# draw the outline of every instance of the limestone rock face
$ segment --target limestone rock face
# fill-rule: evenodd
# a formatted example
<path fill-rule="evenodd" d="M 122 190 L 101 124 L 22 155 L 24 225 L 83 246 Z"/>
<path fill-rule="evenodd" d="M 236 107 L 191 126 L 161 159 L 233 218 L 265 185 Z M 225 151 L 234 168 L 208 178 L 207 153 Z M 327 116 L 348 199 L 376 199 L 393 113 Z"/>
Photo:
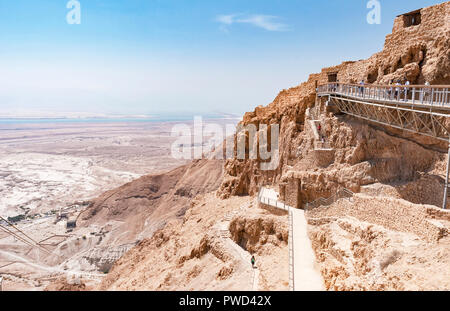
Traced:
<path fill-rule="evenodd" d="M 348 61 L 333 67 L 325 68 L 319 73 L 310 75 L 308 81 L 289 89 L 281 91 L 272 103 L 265 107 L 257 107 L 255 111 L 246 113 L 241 123 L 242 127 L 253 123 L 259 130 L 262 124 L 280 124 L 279 155 L 279 164 L 276 170 L 266 171 L 260 170 L 261 160 L 240 160 L 234 159 L 226 161 L 224 178 L 217 195 L 224 198 L 234 195 L 256 194 L 261 185 L 285 182 L 291 178 L 300 179 L 302 197 L 305 202 L 331 194 L 340 186 L 358 191 L 360 187 L 377 182 L 409 182 L 417 179 L 421 172 L 429 172 L 437 166 L 441 168 L 437 173 L 443 173 L 443 155 L 446 151 L 446 145 L 432 138 L 374 125 L 369 126 L 367 122 L 325 113 L 323 109 L 320 115 L 324 132 L 328 138 L 334 153 L 334 160 L 320 161 L 314 151 L 314 144 L 308 123 L 307 111 L 316 109 L 316 87 L 334 78 L 343 83 L 354 83 L 364 80 L 368 83 L 385 84 L 397 79 L 407 79 L 413 84 L 423 84 L 427 81 L 434 85 L 450 85 L 450 2 L 422 9 L 415 13 L 416 20 L 421 22 L 417 25 L 409 26 L 408 14 L 395 18 L 392 34 L 387 35 L 383 50 L 368 59 L 354 62 Z"/>

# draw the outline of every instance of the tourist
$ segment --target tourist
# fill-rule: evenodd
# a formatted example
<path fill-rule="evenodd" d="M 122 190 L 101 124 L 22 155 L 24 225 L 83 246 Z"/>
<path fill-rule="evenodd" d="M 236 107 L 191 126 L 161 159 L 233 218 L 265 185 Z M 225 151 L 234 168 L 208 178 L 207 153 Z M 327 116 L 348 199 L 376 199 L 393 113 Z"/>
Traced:
<path fill-rule="evenodd" d="M 404 89 L 404 100 L 407 101 L 408 99 L 408 95 L 409 87 L 410 83 L 409 80 L 406 79 L 406 81 L 404 85 L 407 86 Z"/>
<path fill-rule="evenodd" d="M 364 97 L 364 87 L 365 83 L 364 80 L 361 80 L 360 84 L 359 82 L 360 86 L 360 92 L 362 97 Z"/>
<path fill-rule="evenodd" d="M 400 80 L 396 80 L 398 81 L 395 84 L 396 88 L 395 89 L 395 99 L 398 100 L 399 100 L 400 88 Z"/>
<path fill-rule="evenodd" d="M 393 86 L 392 88 L 393 82 L 392 78 L 389 82 L 388 86 L 389 84 L 389 87 L 387 92 L 388 94 L 388 98 L 392 100 L 393 90 Z"/>
<path fill-rule="evenodd" d="M 428 100 L 429 102 L 429 96 L 431 92 L 430 85 L 431 84 L 427 81 L 425 81 L 425 87 L 423 89 L 421 96 L 422 96 L 421 100 L 423 103 L 424 99 L 426 101 Z"/>
<path fill-rule="evenodd" d="M 252 256 L 251 260 L 252 268 L 256 268 L 255 267 L 256 260 L 254 256 Z"/>

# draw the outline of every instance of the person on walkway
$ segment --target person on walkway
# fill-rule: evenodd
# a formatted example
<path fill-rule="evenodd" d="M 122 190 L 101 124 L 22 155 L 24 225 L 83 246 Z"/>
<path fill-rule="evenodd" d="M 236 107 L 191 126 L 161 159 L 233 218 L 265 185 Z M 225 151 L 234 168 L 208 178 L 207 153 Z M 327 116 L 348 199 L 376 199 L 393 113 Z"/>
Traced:
<path fill-rule="evenodd" d="M 392 84 L 393 86 L 393 80 L 391 79 L 388 84 L 389 86 L 388 90 L 387 91 L 388 99 L 392 100 L 393 89 Z"/>
<path fill-rule="evenodd" d="M 364 87 L 365 83 L 364 80 L 361 80 L 360 84 L 359 82 L 360 86 L 360 92 L 362 97 L 364 97 Z"/>
<path fill-rule="evenodd" d="M 317 128 L 319 133 L 321 132 L 321 124 L 319 124 Z"/>
<path fill-rule="evenodd" d="M 399 100 L 400 87 L 401 83 L 400 85 L 400 80 L 396 80 L 398 81 L 395 83 L 396 88 L 395 89 L 395 100 Z"/>
<path fill-rule="evenodd" d="M 252 268 L 256 268 L 255 267 L 256 260 L 254 256 L 252 256 L 251 260 Z"/>
<path fill-rule="evenodd" d="M 406 81 L 404 85 L 407 86 L 404 89 L 404 100 L 407 101 L 408 99 L 408 93 L 409 89 L 408 87 L 410 84 L 409 80 L 405 79 Z"/>
<path fill-rule="evenodd" d="M 430 84 L 428 81 L 425 81 L 425 88 L 423 88 L 422 97 L 422 101 L 429 101 L 430 93 L 431 93 Z"/>

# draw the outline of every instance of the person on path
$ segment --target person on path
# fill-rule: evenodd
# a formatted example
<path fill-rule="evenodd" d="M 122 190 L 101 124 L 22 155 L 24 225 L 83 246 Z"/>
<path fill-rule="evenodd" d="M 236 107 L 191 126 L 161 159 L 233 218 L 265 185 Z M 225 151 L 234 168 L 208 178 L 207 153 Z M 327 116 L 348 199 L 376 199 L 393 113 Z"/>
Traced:
<path fill-rule="evenodd" d="M 251 260 L 252 268 L 256 268 L 255 267 L 256 260 L 254 256 L 252 256 Z"/>

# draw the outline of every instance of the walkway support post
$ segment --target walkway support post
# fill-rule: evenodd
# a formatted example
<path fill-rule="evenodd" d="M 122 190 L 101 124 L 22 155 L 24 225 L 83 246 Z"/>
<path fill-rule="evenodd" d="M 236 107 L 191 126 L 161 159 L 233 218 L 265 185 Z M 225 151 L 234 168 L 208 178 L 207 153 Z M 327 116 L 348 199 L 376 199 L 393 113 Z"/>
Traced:
<path fill-rule="evenodd" d="M 450 138 L 449 140 L 449 148 L 448 153 L 447 166 L 445 184 L 444 194 L 443 203 L 443 209 L 445 209 L 447 208 L 448 192 L 449 183 L 450 165 Z"/>

